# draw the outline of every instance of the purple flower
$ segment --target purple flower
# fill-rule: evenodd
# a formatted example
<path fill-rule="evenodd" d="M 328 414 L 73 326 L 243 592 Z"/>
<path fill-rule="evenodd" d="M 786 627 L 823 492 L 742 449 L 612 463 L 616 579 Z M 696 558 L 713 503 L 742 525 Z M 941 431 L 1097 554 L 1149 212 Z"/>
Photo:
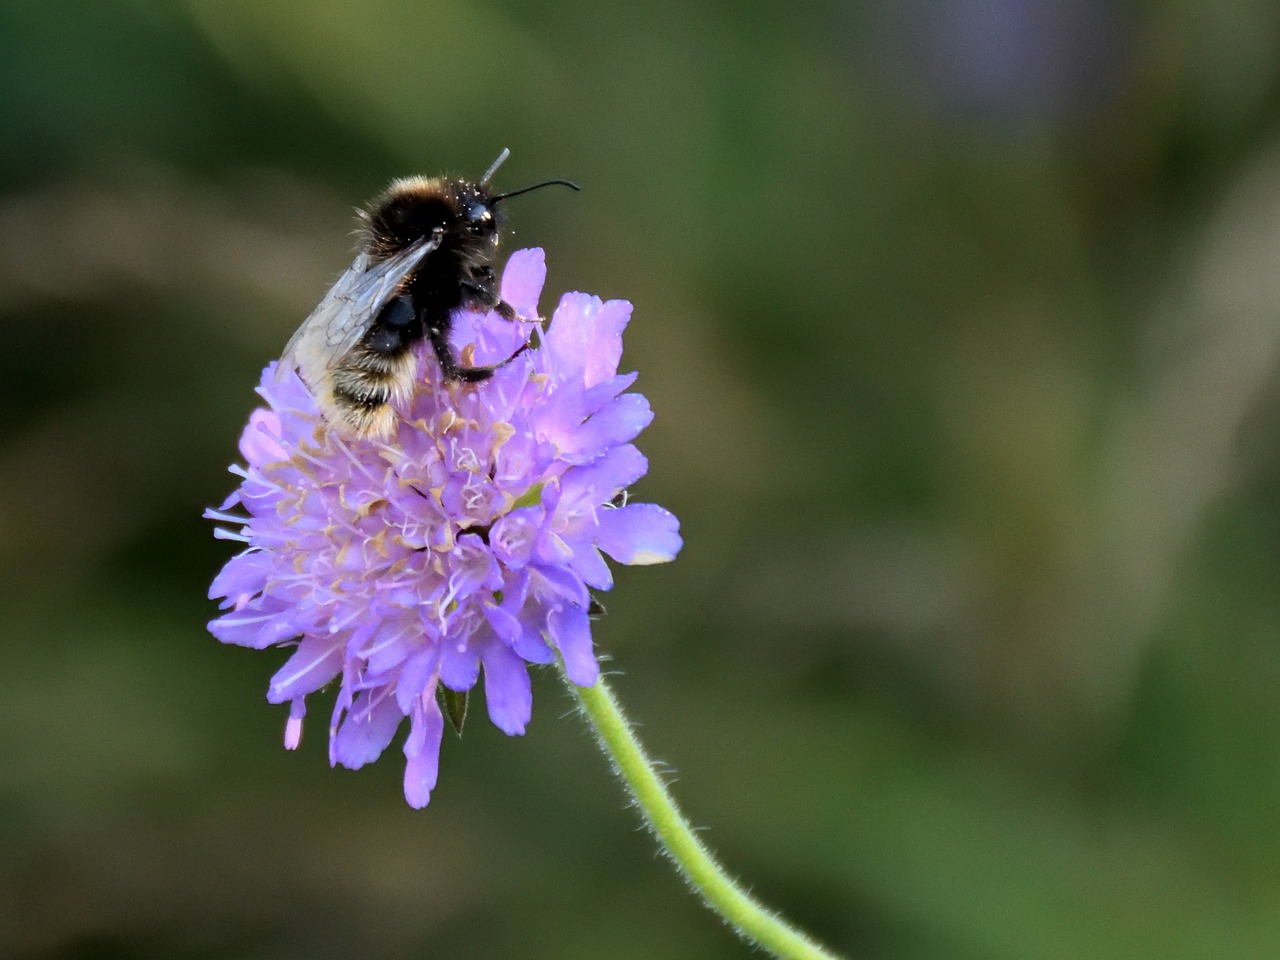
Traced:
<path fill-rule="evenodd" d="M 598 676 L 588 617 L 591 590 L 609 590 L 613 580 L 602 553 L 625 565 L 671 561 L 682 545 L 675 516 L 653 504 L 626 503 L 621 493 L 647 471 L 647 461 L 631 442 L 653 418 L 645 398 L 627 391 L 637 375 L 616 373 L 632 305 L 573 292 L 563 296 L 541 341 L 477 385 L 443 381 L 430 347 L 420 348 L 421 383 L 402 409 L 395 436 L 388 442 L 348 438 L 325 424 L 308 389 L 294 372 L 277 381 L 274 362 L 265 369 L 258 391 L 268 406 L 253 411 L 239 444 L 247 466 L 231 468 L 242 483 L 220 508 L 205 515 L 231 525 L 216 535 L 247 544 L 218 574 L 209 591 L 225 611 L 208 628 L 222 642 L 258 648 L 290 645 L 294 652 L 269 682 L 268 701 L 291 704 L 284 744 L 297 747 L 308 695 L 339 681 L 330 727 L 330 762 L 355 769 L 379 757 L 408 716 L 404 791 L 411 806 L 424 807 L 436 782 L 443 717 L 437 697 L 441 689 L 470 691 L 483 671 L 485 699 L 491 721 L 508 735 L 524 733 L 533 704 L 527 665 L 562 660 L 569 679 L 586 687 Z M 529 333 L 529 325 L 507 322 L 494 314 L 459 313 L 453 335 L 471 365 L 509 357 Z M 524 315 L 534 315 L 546 272 L 542 250 L 522 250 L 510 257 L 502 278 L 502 296 Z"/>

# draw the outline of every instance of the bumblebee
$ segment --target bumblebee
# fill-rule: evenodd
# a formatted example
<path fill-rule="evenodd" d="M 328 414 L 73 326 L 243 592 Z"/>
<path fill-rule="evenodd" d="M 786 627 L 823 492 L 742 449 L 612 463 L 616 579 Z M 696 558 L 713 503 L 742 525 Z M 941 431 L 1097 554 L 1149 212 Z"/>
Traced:
<path fill-rule="evenodd" d="M 475 383 L 489 378 L 499 366 L 466 366 L 454 355 L 449 339 L 453 313 L 461 308 L 492 310 L 513 321 L 518 313 L 500 297 L 492 264 L 500 242 L 499 202 L 554 183 L 580 189 L 567 179 L 547 180 L 509 193 L 491 194 L 488 182 L 510 153 L 505 149 L 480 180 L 412 177 L 396 181 L 361 214 L 361 246 L 355 258 L 287 343 L 276 376 L 296 369 L 313 394 L 326 420 L 350 436 L 387 439 L 397 424 L 394 406 L 406 402 L 418 377 L 416 345 L 427 338 L 446 379 Z"/>

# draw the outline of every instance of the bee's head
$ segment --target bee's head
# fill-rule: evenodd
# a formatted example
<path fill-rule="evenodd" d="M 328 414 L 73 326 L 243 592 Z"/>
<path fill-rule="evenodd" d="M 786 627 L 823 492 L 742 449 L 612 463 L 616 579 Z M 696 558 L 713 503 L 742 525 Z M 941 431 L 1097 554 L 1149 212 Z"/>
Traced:
<path fill-rule="evenodd" d="M 440 232 L 462 248 L 478 254 L 497 247 L 502 220 L 499 210 L 499 201 L 552 184 L 562 184 L 578 189 L 576 185 L 566 180 L 550 180 L 504 194 L 490 194 L 487 184 L 489 179 L 506 155 L 506 150 L 480 181 L 414 177 L 395 181 L 364 215 L 364 224 L 370 252 L 375 260 L 385 259 L 421 240 Z"/>
<path fill-rule="evenodd" d="M 569 180 L 556 179 L 540 182 L 527 187 L 501 194 L 489 194 L 486 183 L 495 168 L 491 169 L 482 180 L 476 183 L 457 181 L 449 184 L 449 194 L 455 206 L 458 224 L 468 239 L 478 244 L 496 246 L 499 238 L 499 231 L 503 220 L 498 207 L 500 201 L 546 186 L 556 184 L 566 185 L 575 190 L 581 189 Z"/>
<path fill-rule="evenodd" d="M 455 185 L 459 224 L 468 236 L 481 243 L 497 244 L 501 220 L 494 200 L 481 185 L 460 182 Z"/>

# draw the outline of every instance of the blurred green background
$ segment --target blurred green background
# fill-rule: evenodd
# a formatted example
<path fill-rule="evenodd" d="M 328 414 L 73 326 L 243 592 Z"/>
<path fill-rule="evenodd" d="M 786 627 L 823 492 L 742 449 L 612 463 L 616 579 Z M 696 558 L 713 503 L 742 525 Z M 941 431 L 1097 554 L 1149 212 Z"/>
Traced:
<path fill-rule="evenodd" d="M 1119 4 L 1093 0 L 907 0 L 854 4 L 371 2 L 81 0 L 43 5 L 0 6 L 0 626 L 0 955 L 21 958 L 736 958 L 750 954 L 696 904 L 653 851 L 553 675 L 539 674 L 529 736 L 508 740 L 480 718 L 444 745 L 440 786 L 425 812 L 404 805 L 398 747 L 360 774 L 328 770 L 321 718 L 295 755 L 280 748 L 286 710 L 265 704 L 266 681 L 286 655 L 220 647 L 205 631 L 207 583 L 231 551 L 199 513 L 225 496 L 257 375 L 351 257 L 351 208 L 408 172 L 478 174 L 507 146 L 503 188 L 555 176 L 579 180 L 583 194 L 543 191 L 512 204 L 508 246 L 548 250 L 548 296 L 578 288 L 636 303 L 625 359 L 658 414 L 641 442 L 652 468 L 635 493 L 680 515 L 687 546 L 675 565 L 623 571 L 595 637 L 651 750 L 678 771 L 677 794 L 709 841 L 758 894 L 850 958 L 1276 958 L 1280 942 L 1280 10 L 1264 0 Z"/>

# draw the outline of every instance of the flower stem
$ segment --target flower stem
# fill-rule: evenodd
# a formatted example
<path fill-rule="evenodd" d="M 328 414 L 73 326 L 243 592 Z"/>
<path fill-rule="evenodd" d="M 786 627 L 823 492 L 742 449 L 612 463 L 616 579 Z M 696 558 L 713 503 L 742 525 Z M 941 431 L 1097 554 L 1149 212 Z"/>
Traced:
<path fill-rule="evenodd" d="M 697 836 L 677 806 L 634 733 L 602 675 L 592 687 L 578 687 L 566 678 L 561 668 L 561 676 L 592 723 L 598 742 L 615 767 L 661 848 L 708 907 L 720 915 L 740 937 L 784 960 L 838 960 L 837 955 L 823 948 L 750 896 L 723 868 Z"/>

